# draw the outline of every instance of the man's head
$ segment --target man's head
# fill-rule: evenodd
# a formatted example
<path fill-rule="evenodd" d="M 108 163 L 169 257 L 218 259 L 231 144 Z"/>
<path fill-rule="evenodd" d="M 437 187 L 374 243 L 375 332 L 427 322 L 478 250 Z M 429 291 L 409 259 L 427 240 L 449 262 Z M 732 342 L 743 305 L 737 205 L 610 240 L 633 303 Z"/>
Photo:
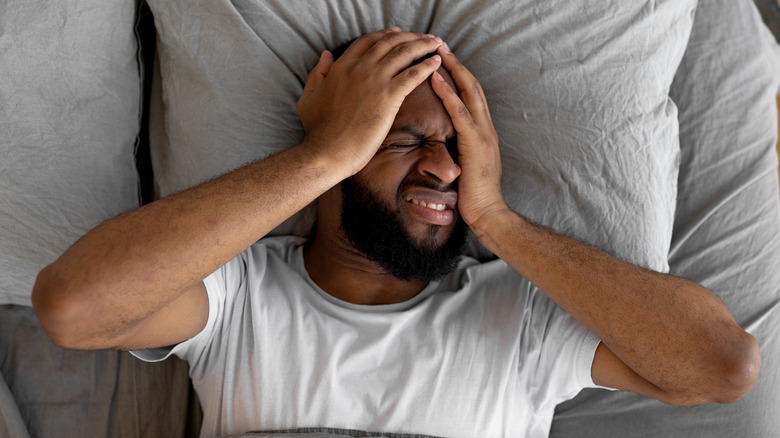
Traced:
<path fill-rule="evenodd" d="M 457 161 L 455 131 L 448 113 L 427 80 L 415 89 L 404 101 L 384 142 L 374 157 L 363 170 L 340 184 L 342 198 L 340 218 L 343 235 L 358 251 L 397 278 L 405 280 L 432 280 L 442 277 L 457 266 L 465 246 L 467 228 L 458 214 L 456 184 L 460 171 Z M 442 67 L 439 71 L 454 88 L 454 82 Z M 334 51 L 334 57 L 340 56 L 347 48 L 343 46 Z"/>

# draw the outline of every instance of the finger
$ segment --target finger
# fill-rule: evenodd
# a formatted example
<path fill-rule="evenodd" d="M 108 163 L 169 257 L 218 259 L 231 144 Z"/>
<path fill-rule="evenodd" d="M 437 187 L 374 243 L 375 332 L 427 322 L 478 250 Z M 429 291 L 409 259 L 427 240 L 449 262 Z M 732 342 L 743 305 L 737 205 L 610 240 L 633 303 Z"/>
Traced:
<path fill-rule="evenodd" d="M 334 62 L 332 53 L 326 49 L 322 54 L 318 62 L 308 75 L 303 91 L 305 93 L 313 91 L 325 78 Z"/>
<path fill-rule="evenodd" d="M 415 88 L 421 84 L 437 70 L 441 64 L 441 57 L 435 54 L 433 57 L 426 59 L 420 63 L 410 67 L 402 71 L 391 80 L 394 85 L 404 98 L 410 94 Z"/>
<path fill-rule="evenodd" d="M 411 32 L 396 32 L 392 33 L 387 33 L 374 43 L 372 47 L 367 50 L 364 55 L 369 61 L 378 62 L 384 58 L 389 52 L 399 46 L 416 40 L 427 39 L 436 40 L 433 35 Z"/>
<path fill-rule="evenodd" d="M 384 29 L 364 35 L 356 39 L 349 47 L 341 57 L 354 58 L 358 58 L 364 55 L 366 51 L 373 47 L 375 43 L 388 34 L 400 32 L 400 28 L 396 26 Z"/>
<path fill-rule="evenodd" d="M 462 135 L 476 126 L 476 123 L 468 107 L 460 98 L 457 93 L 444 79 L 439 72 L 433 72 L 431 83 L 434 91 L 440 98 L 453 123 L 453 125 L 458 135 Z"/>
<path fill-rule="evenodd" d="M 437 37 L 427 36 L 426 37 L 401 44 L 394 47 L 379 61 L 378 66 L 389 71 L 393 77 L 409 66 L 416 60 L 426 55 L 434 53 L 443 43 L 441 39 Z"/>
<path fill-rule="evenodd" d="M 474 117 L 483 117 L 488 121 L 492 121 L 484 92 L 479 82 L 473 74 L 464 66 L 460 62 L 445 43 L 436 51 L 442 56 L 442 66 L 449 72 L 459 91 L 462 100 L 469 109 Z"/>

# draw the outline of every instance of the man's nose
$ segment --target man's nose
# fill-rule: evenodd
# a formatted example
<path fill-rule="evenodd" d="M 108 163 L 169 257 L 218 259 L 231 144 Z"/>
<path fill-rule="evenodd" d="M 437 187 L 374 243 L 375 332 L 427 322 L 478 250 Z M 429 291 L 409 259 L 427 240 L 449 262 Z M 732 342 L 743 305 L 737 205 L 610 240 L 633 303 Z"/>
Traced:
<path fill-rule="evenodd" d="M 450 154 L 445 143 L 437 143 L 426 145 L 422 150 L 422 156 L 416 165 L 419 173 L 427 176 L 431 176 L 446 184 L 450 184 L 456 180 L 461 173 L 461 169 Z"/>

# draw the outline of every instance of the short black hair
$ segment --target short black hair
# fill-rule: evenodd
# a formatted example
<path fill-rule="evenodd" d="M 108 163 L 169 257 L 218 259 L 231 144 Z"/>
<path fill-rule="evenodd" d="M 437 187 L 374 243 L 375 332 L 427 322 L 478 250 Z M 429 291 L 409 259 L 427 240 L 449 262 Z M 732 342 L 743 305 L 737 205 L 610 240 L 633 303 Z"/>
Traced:
<path fill-rule="evenodd" d="M 351 45 L 358 38 L 353 38 L 351 39 L 342 43 L 337 47 L 335 49 L 331 50 L 334 60 L 338 60 Z"/>
<path fill-rule="evenodd" d="M 331 51 L 334 61 L 339 59 L 351 45 L 351 44 L 357 40 L 357 38 L 354 38 L 342 43 Z M 423 61 L 433 56 L 436 52 L 431 52 L 417 59 L 410 64 L 410 66 L 418 64 Z"/>

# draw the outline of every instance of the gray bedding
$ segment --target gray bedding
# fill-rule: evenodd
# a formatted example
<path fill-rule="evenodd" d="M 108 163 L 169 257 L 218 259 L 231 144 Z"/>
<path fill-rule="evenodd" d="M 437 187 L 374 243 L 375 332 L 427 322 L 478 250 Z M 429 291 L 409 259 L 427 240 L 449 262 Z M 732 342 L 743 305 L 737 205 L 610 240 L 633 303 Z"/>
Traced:
<path fill-rule="evenodd" d="M 390 2 L 281 0 L 273 1 L 194 0 L 186 2 L 150 0 L 159 34 L 160 92 L 152 107 L 152 155 L 158 192 L 164 196 L 300 142 L 303 132 L 294 107 L 309 70 L 322 50 L 362 34 L 395 24 L 405 29 L 440 34 L 482 82 L 501 141 L 505 195 L 511 206 L 531 219 L 602 248 L 638 264 L 662 271 L 668 270 L 667 256 L 671 239 L 679 155 L 677 111 L 667 94 L 691 30 L 694 0 L 614 2 L 454 1 L 394 1 Z M 292 220 L 276 231 L 308 234 L 310 223 Z"/>
<path fill-rule="evenodd" d="M 82 351 L 64 350 L 54 345 L 43 331 L 29 306 L 0 306 L 0 362 L 2 373 L 14 398 L 15 405 L 7 405 L 8 399 L 0 396 L 0 413 L 13 412 L 15 407 L 32 437 L 78 438 L 83 437 L 168 437 L 183 436 L 188 424 L 190 388 L 186 363 L 176 360 L 155 364 L 141 362 L 125 352 L 111 351 Z"/>
<path fill-rule="evenodd" d="M 557 409 L 552 437 L 770 437 L 780 430 L 780 243 L 780 192 L 777 177 L 775 94 L 780 90 L 779 54 L 750 0 L 563 1 L 458 1 L 330 2 L 232 0 L 151 1 L 159 34 L 159 69 L 152 109 L 153 149 L 157 191 L 165 195 L 297 142 L 302 134 L 293 105 L 318 52 L 350 37 L 391 24 L 441 34 L 483 82 L 501 139 L 507 197 L 516 209 L 538 221 L 645 266 L 691 278 L 714 290 L 762 345 L 764 367 L 757 387 L 745 400 L 732 405 L 677 408 L 628 394 L 587 391 Z M 20 418 L 31 436 L 182 436 L 196 429 L 184 363 L 144 364 L 121 352 L 64 352 L 46 339 L 27 304 L 35 273 L 89 227 L 137 203 L 134 157 L 141 103 L 134 25 L 136 7 L 129 2 L 0 0 L 0 278 L 0 305 L 0 322 L 0 436 L 21 436 Z M 276 231 L 307 234 L 311 221 L 302 214 Z"/>
<path fill-rule="evenodd" d="M 680 112 L 681 161 L 674 234 L 669 257 L 672 273 L 696 280 L 712 290 L 724 301 L 739 323 L 758 339 L 762 351 L 763 369 L 754 390 L 740 402 L 729 405 L 708 405 L 692 408 L 678 408 L 626 393 L 607 393 L 596 390 L 585 391 L 575 399 L 558 407 L 551 437 L 653 437 L 706 438 L 717 437 L 774 437 L 780 434 L 780 228 L 780 197 L 778 193 L 777 126 L 776 96 L 780 82 L 780 61 L 774 39 L 762 24 L 751 2 L 727 0 L 700 0 L 689 45 L 671 90 Z"/>
<path fill-rule="evenodd" d="M 30 305 L 30 291 L 38 271 L 53 260 L 81 235 L 105 219 L 138 205 L 138 178 L 133 157 L 139 126 L 141 90 L 137 57 L 138 48 L 134 31 L 136 1 L 70 0 L 52 2 L 44 0 L 0 0 L 0 304 Z"/>
<path fill-rule="evenodd" d="M 185 415 L 188 409 L 189 391 L 186 365 L 178 361 L 148 367 L 127 354 L 110 351 L 88 352 L 65 351 L 54 346 L 46 337 L 30 309 L 30 292 L 38 271 L 55 258 L 86 231 L 106 219 L 138 205 L 138 176 L 134 160 L 141 110 L 141 82 L 135 26 L 138 1 L 70 0 L 0 0 L 0 437 L 23 438 L 28 431 L 31 437 L 95 437 L 182 436 L 186 428 Z"/>
<path fill-rule="evenodd" d="M 0 438 L 27 438 L 29 435 L 25 425 L 13 396 L 5 381 L 4 377 L 0 373 Z"/>

